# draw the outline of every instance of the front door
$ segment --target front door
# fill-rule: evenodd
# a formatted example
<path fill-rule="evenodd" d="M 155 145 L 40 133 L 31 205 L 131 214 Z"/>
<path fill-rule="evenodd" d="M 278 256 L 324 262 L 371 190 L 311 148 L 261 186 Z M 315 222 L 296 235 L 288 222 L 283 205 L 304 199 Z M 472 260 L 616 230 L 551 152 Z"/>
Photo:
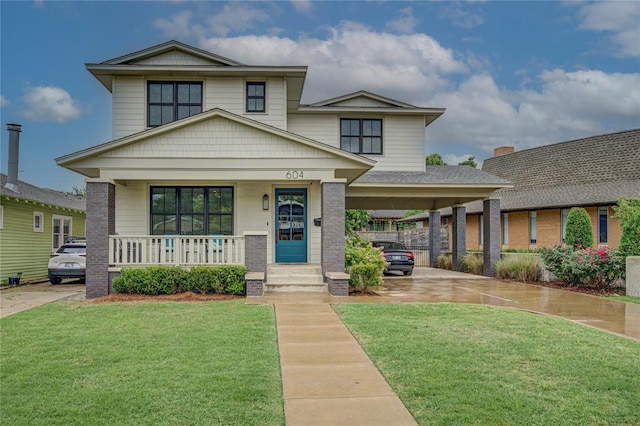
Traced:
<path fill-rule="evenodd" d="M 307 189 L 290 189 L 276 189 L 276 262 L 283 263 L 307 263 L 307 258 L 306 202 L 307 194 Z"/>

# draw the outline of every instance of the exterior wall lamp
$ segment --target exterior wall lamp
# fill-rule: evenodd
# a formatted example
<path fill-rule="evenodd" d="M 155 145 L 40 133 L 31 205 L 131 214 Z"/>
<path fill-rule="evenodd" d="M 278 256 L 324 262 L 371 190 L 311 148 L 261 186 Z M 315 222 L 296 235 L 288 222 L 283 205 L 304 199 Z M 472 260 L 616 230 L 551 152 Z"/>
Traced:
<path fill-rule="evenodd" d="M 262 197 L 262 209 L 266 211 L 269 210 L 269 196 L 268 194 L 264 194 Z"/>

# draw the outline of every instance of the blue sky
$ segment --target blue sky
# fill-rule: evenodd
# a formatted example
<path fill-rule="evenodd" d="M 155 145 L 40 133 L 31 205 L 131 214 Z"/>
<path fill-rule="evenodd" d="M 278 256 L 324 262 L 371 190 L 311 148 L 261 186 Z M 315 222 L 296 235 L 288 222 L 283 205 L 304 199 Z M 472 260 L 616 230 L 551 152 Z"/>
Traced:
<path fill-rule="evenodd" d="M 0 99 L 2 122 L 1 171 L 6 174 L 7 140 L 6 122 L 22 123 L 19 179 L 36 185 L 61 190 L 83 185 L 83 177 L 56 166 L 52 159 L 111 139 L 111 94 L 85 70 L 84 63 L 99 62 L 173 39 L 249 64 L 309 65 L 302 102 L 309 103 L 360 90 L 367 90 L 421 106 L 447 108 L 445 115 L 427 128 L 427 152 L 437 152 L 454 164 L 472 154 L 480 160 L 490 157 L 495 146 L 514 145 L 517 150 L 593 135 L 640 127 L 640 1 L 584 2 L 316 2 L 312 1 L 208 2 L 175 1 L 159 2 L 19 2 L 1 1 Z"/>

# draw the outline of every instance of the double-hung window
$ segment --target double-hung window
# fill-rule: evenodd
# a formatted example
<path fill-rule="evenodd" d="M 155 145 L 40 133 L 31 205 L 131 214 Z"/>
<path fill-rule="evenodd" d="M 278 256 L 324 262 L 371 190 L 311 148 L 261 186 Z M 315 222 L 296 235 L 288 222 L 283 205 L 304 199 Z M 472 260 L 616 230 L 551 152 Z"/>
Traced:
<path fill-rule="evenodd" d="M 509 243 L 509 236 L 508 213 L 502 213 L 502 223 L 501 221 L 502 229 L 501 228 L 502 243 L 504 245 L 508 245 Z"/>
<path fill-rule="evenodd" d="M 570 209 L 566 208 L 565 209 L 561 209 L 561 239 L 563 243 L 564 243 L 566 236 L 566 229 L 568 216 Z"/>
<path fill-rule="evenodd" d="M 536 245 L 537 243 L 537 212 L 535 211 L 530 211 L 529 214 L 529 232 L 530 244 L 532 245 Z"/>
<path fill-rule="evenodd" d="M 341 149 L 352 153 L 361 154 L 382 154 L 383 147 L 382 134 L 382 119 L 341 119 L 340 132 L 340 143 Z"/>
<path fill-rule="evenodd" d="M 148 83 L 148 127 L 154 127 L 162 125 L 200 113 L 203 105 L 202 86 L 202 82 L 185 82 L 153 81 Z"/>
<path fill-rule="evenodd" d="M 266 82 L 246 82 L 246 112 L 251 113 L 263 113 L 266 111 L 265 107 L 266 103 Z"/>
<path fill-rule="evenodd" d="M 151 234 L 156 235 L 233 235 L 233 187 L 151 187 Z"/>
<path fill-rule="evenodd" d="M 608 243 L 608 207 L 598 207 L 598 244 L 604 244 Z"/>
<path fill-rule="evenodd" d="M 56 249 L 65 243 L 67 239 L 71 236 L 72 224 L 72 217 L 54 215 L 53 218 L 52 241 L 52 248 Z"/>

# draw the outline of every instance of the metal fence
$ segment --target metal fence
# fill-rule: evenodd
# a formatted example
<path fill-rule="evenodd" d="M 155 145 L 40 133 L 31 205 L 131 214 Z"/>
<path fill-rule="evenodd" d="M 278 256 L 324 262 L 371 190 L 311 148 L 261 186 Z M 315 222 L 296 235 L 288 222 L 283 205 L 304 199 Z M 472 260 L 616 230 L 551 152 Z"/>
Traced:
<path fill-rule="evenodd" d="M 408 250 L 412 251 L 414 254 L 414 266 L 419 267 L 426 267 L 430 266 L 429 263 L 429 250 L 428 246 L 421 246 L 415 245 L 413 246 L 406 246 Z"/>

